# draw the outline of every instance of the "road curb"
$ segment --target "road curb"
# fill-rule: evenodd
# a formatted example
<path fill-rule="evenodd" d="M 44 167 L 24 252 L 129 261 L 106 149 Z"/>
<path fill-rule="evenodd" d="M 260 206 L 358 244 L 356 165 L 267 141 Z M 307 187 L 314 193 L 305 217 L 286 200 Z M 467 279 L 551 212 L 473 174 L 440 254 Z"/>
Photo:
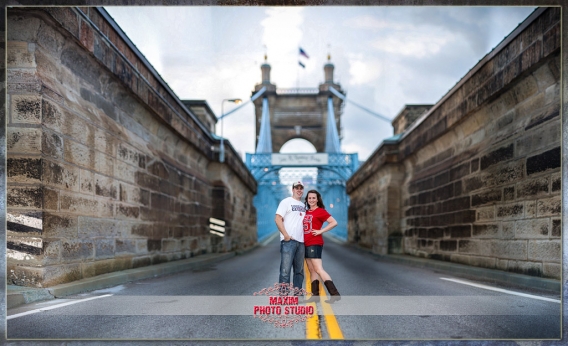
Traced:
<path fill-rule="evenodd" d="M 476 267 L 450 262 L 440 261 L 440 260 L 420 258 L 407 255 L 379 255 L 374 253 L 369 249 L 353 244 L 343 243 L 347 246 L 370 254 L 379 260 L 405 264 L 413 266 L 438 270 L 460 277 L 480 279 L 489 282 L 507 284 L 525 288 L 549 291 L 561 294 L 561 284 L 560 280 L 549 279 L 525 275 L 493 269 Z"/>
<path fill-rule="evenodd" d="M 36 288 L 7 285 L 7 293 L 6 297 L 8 309 L 16 307 L 23 304 L 52 299 L 95 290 L 107 288 L 133 281 L 170 274 L 193 269 L 216 263 L 230 258 L 236 256 L 235 252 L 218 254 L 207 254 L 194 257 L 187 259 L 163 263 L 155 265 L 104 274 L 89 278 L 79 280 L 46 288 Z"/>

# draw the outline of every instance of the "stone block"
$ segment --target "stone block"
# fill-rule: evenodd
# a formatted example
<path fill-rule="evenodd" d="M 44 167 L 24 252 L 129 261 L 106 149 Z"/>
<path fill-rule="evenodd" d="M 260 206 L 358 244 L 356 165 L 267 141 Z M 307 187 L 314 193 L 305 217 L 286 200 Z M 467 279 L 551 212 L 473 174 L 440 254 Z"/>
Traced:
<path fill-rule="evenodd" d="M 528 179 L 524 181 L 517 184 L 517 198 L 533 197 L 538 196 L 547 195 L 549 192 L 549 177 L 542 177 L 534 179 Z"/>
<path fill-rule="evenodd" d="M 7 183 L 41 183 L 42 177 L 42 172 L 41 168 L 42 162 L 41 158 L 37 157 L 22 157 L 12 156 L 7 158 L 6 163 Z"/>
<path fill-rule="evenodd" d="M 557 192 L 561 190 L 561 177 L 560 173 L 556 173 L 551 175 L 551 191 L 552 193 Z"/>
<path fill-rule="evenodd" d="M 65 139 L 64 144 L 64 157 L 67 162 L 89 169 L 95 169 L 95 159 L 93 150 L 88 147 L 84 145 L 69 139 Z"/>
<path fill-rule="evenodd" d="M 515 237 L 515 221 L 510 221 L 508 222 L 502 222 L 501 225 L 501 231 L 500 238 L 503 239 L 514 239 Z"/>
<path fill-rule="evenodd" d="M 43 250 L 42 248 L 43 255 L 41 259 L 41 265 L 55 265 L 61 263 L 61 241 L 57 240 L 49 240 L 47 241 L 43 241 Z"/>
<path fill-rule="evenodd" d="M 514 260 L 509 260 L 508 265 L 508 271 L 509 271 L 526 275 L 541 277 L 543 272 L 542 267 L 542 263 L 538 263 L 526 261 Z"/>
<path fill-rule="evenodd" d="M 486 268 L 492 269 L 496 267 L 496 265 L 497 259 L 492 257 L 488 257 L 472 256 L 470 259 L 470 265 L 472 266 Z"/>
<path fill-rule="evenodd" d="M 140 254 L 143 253 L 147 253 L 148 251 L 148 243 L 146 239 L 136 239 L 136 253 Z"/>
<path fill-rule="evenodd" d="M 45 212 L 43 218 L 43 235 L 45 238 L 74 239 L 78 237 L 78 221 L 77 216 L 65 214 Z"/>
<path fill-rule="evenodd" d="M 472 207 L 480 206 L 481 205 L 492 204 L 496 202 L 500 202 L 502 199 L 502 193 L 501 189 L 491 189 L 493 190 L 488 190 L 480 193 L 474 194 L 471 197 L 471 203 Z"/>
<path fill-rule="evenodd" d="M 8 68 L 36 68 L 35 53 L 35 44 L 22 41 L 8 40 L 6 47 L 6 62 Z"/>
<path fill-rule="evenodd" d="M 488 254 L 483 254 L 485 248 L 486 250 L 487 248 L 483 242 L 476 240 L 459 240 L 458 245 L 458 250 L 460 254 L 469 254 L 482 255 L 486 255 Z"/>
<path fill-rule="evenodd" d="M 472 236 L 475 238 L 498 238 L 499 236 L 499 225 L 495 223 L 490 223 L 492 224 L 477 224 L 473 225 L 473 229 Z"/>
<path fill-rule="evenodd" d="M 60 189 L 74 191 L 79 191 L 79 181 L 80 169 L 74 166 L 64 164 L 57 162 L 47 160 L 43 160 L 42 169 L 42 176 L 44 184 Z"/>
<path fill-rule="evenodd" d="M 112 217 L 114 208 L 113 203 L 106 200 L 94 198 L 91 196 L 76 194 L 70 194 L 62 192 L 60 196 L 60 210 L 82 215 L 87 216 Z"/>
<path fill-rule="evenodd" d="M 533 76 L 536 78 L 538 87 L 540 91 L 546 90 L 550 85 L 558 83 L 558 81 L 555 77 L 553 73 L 552 73 L 548 64 L 545 64 L 537 69 L 537 70 L 533 72 Z"/>
<path fill-rule="evenodd" d="M 114 166 L 114 176 L 118 179 L 122 180 L 129 183 L 136 184 L 136 177 L 138 173 L 138 169 L 135 167 L 125 163 L 120 160 L 116 160 Z"/>
<path fill-rule="evenodd" d="M 21 153 L 40 154 L 42 147 L 42 133 L 41 129 L 37 128 L 23 128 L 8 126 L 7 129 L 6 142 L 6 146 L 9 153 Z"/>
<path fill-rule="evenodd" d="M 41 97 L 33 95 L 12 95 L 10 100 L 11 108 L 11 122 L 19 124 L 41 124 L 42 117 L 41 108 Z"/>
<path fill-rule="evenodd" d="M 537 214 L 536 201 L 534 200 L 524 201 L 525 209 L 525 218 L 533 218 L 537 216 Z"/>
<path fill-rule="evenodd" d="M 114 160 L 112 157 L 98 151 L 94 151 L 95 168 L 97 172 L 108 176 L 112 176 L 114 171 Z"/>
<path fill-rule="evenodd" d="M 120 142 L 118 145 L 117 158 L 122 161 L 126 163 L 130 164 L 136 167 L 140 167 L 140 159 L 145 156 L 130 145 L 123 142 Z"/>
<path fill-rule="evenodd" d="M 119 218 L 126 218 L 137 219 L 139 216 L 139 207 L 126 205 L 127 204 L 117 204 L 116 207 L 116 217 Z"/>
<path fill-rule="evenodd" d="M 151 257 L 147 256 L 143 256 L 145 257 L 138 257 L 133 259 L 132 267 L 135 268 L 143 267 L 148 266 L 152 264 L 152 260 Z"/>
<path fill-rule="evenodd" d="M 553 219 L 552 222 L 552 227 L 551 236 L 554 237 L 559 237 L 562 235 L 561 228 L 561 220 L 559 219 Z"/>
<path fill-rule="evenodd" d="M 133 223 L 131 224 L 130 233 L 133 237 L 134 236 L 149 238 L 153 238 L 153 224 L 151 223 Z"/>
<path fill-rule="evenodd" d="M 559 169 L 561 160 L 560 151 L 560 147 L 555 148 L 536 155 L 527 158 L 526 168 L 526 172 L 529 176 L 533 174 L 543 172 L 549 170 Z"/>
<path fill-rule="evenodd" d="M 543 263 L 543 277 L 546 277 L 556 279 L 560 279 L 562 275 L 562 266 L 561 264 L 551 263 Z"/>
<path fill-rule="evenodd" d="M 163 239 L 162 242 L 162 252 L 171 252 L 180 251 L 180 244 L 179 240 L 175 239 Z"/>
<path fill-rule="evenodd" d="M 88 52 L 85 52 L 79 45 L 65 45 L 61 54 L 61 64 L 70 70 L 73 74 L 92 86 L 94 90 L 101 91 L 101 86 L 99 76 L 101 75 L 99 66 L 94 59 L 89 57 Z M 81 89 L 82 92 L 85 89 Z"/>
<path fill-rule="evenodd" d="M 451 226 L 446 228 L 445 231 L 445 235 L 446 237 L 455 238 L 470 238 L 471 236 L 471 225 L 459 225 L 455 226 Z"/>
<path fill-rule="evenodd" d="M 95 258 L 96 260 L 109 258 L 114 258 L 115 254 L 115 239 L 102 239 L 98 238 L 100 239 L 93 239 L 93 241 L 95 245 Z"/>
<path fill-rule="evenodd" d="M 489 167 L 504 161 L 506 161 L 514 157 L 514 146 L 512 142 L 511 144 L 502 147 L 482 156 L 480 159 L 480 166 L 481 170 L 485 170 Z"/>
<path fill-rule="evenodd" d="M 515 187 L 513 186 L 509 186 L 511 187 L 505 187 L 503 190 L 503 200 L 506 201 L 510 201 L 515 199 Z"/>
<path fill-rule="evenodd" d="M 130 253 L 133 254 L 138 252 L 137 249 L 137 241 L 139 240 L 133 239 L 116 239 L 115 242 L 115 250 L 116 254 Z"/>
<path fill-rule="evenodd" d="M 559 240 L 554 241 L 548 240 L 532 240 L 528 242 L 528 259 L 534 261 L 553 262 L 557 263 L 561 263 L 562 256 L 561 245 Z"/>
<path fill-rule="evenodd" d="M 137 187 L 127 184 L 123 183 L 119 183 L 118 198 L 120 201 L 129 203 L 134 204 L 140 204 L 141 202 L 141 190 Z"/>
<path fill-rule="evenodd" d="M 497 258 L 504 259 L 512 259 L 527 260 L 527 241 L 523 240 L 495 240 L 490 242 L 489 251 L 489 255 Z"/>
<path fill-rule="evenodd" d="M 509 268 L 507 268 L 508 264 L 509 261 L 506 259 L 496 259 L 496 263 L 495 264 L 497 269 L 505 271 Z"/>
<path fill-rule="evenodd" d="M 162 242 L 160 238 L 160 240 L 148 239 L 147 242 L 147 246 L 148 252 L 160 252 L 162 249 Z"/>
<path fill-rule="evenodd" d="M 95 184 L 94 180 L 95 178 L 95 174 L 91 171 L 83 169 L 80 169 L 80 184 L 79 191 L 84 194 L 93 195 L 95 190 Z"/>
<path fill-rule="evenodd" d="M 104 130 L 97 127 L 94 131 L 94 148 L 99 151 L 107 155 L 112 156 L 116 155 L 117 151 L 117 140 L 110 134 Z"/>
<path fill-rule="evenodd" d="M 479 221 L 484 221 L 491 220 L 495 219 L 495 207 L 493 206 L 488 206 L 490 207 L 476 208 L 476 220 Z"/>
<path fill-rule="evenodd" d="M 100 238 L 104 237 L 108 238 L 121 236 L 120 232 L 120 226 L 119 221 L 113 219 L 93 218 L 95 217 L 78 216 L 78 236 L 83 238 L 86 237 Z"/>
<path fill-rule="evenodd" d="M 57 134 L 50 131 L 44 131 L 42 138 L 42 143 L 41 152 L 45 155 L 50 158 L 61 160 L 64 155 L 64 148 L 63 146 L 64 142 L 61 136 Z"/>
<path fill-rule="evenodd" d="M 497 212 L 497 219 L 511 219 L 522 218 L 524 215 L 524 204 L 522 203 L 512 203 L 514 204 L 510 204 L 500 205 L 496 206 Z"/>
<path fill-rule="evenodd" d="M 61 240 L 61 259 L 64 261 L 77 261 L 92 260 L 94 255 L 94 245 L 92 239 L 70 239 L 66 240 Z"/>
<path fill-rule="evenodd" d="M 537 216 L 541 217 L 544 216 L 560 216 L 562 209 L 562 205 L 561 196 L 554 196 L 554 197 L 543 199 L 539 199 L 537 202 Z"/>
<path fill-rule="evenodd" d="M 540 218 L 538 219 L 532 219 L 520 220 L 515 222 L 515 237 L 518 239 L 528 238 L 529 239 L 548 238 L 549 234 L 550 226 L 550 218 Z"/>
<path fill-rule="evenodd" d="M 117 186 L 118 184 L 113 178 L 94 173 L 95 195 L 104 197 L 108 197 L 114 199 L 118 199 L 118 190 Z"/>
<path fill-rule="evenodd" d="M 175 199 L 171 197 L 162 194 L 156 193 L 152 193 L 151 196 L 151 208 L 155 209 L 159 209 L 166 210 L 171 212 L 174 211 L 174 207 Z"/>
<path fill-rule="evenodd" d="M 470 263 L 471 256 L 469 255 L 455 254 L 451 254 L 450 256 L 451 262 L 462 264 L 469 265 Z"/>
<path fill-rule="evenodd" d="M 43 205 L 43 189 L 40 187 L 15 187 L 11 188 L 8 188 L 6 192 L 7 198 L 7 206 L 10 208 L 17 208 L 21 207 L 28 208 L 34 208 L 41 209 Z"/>
<path fill-rule="evenodd" d="M 488 187 L 495 186 L 499 186 L 505 184 L 509 184 L 520 180 L 524 178 L 524 160 L 518 160 L 517 161 L 509 162 L 501 165 L 497 165 L 494 169 L 492 168 L 487 170 L 485 175 L 482 176 L 484 186 Z"/>
<path fill-rule="evenodd" d="M 159 178 L 156 177 L 143 172 L 135 172 L 135 183 L 141 187 L 150 190 L 156 191 L 160 191 L 160 182 Z"/>
<path fill-rule="evenodd" d="M 559 106 L 559 102 L 555 100 L 555 102 L 551 103 L 547 107 L 536 112 L 531 109 L 526 111 L 527 114 L 532 114 L 529 123 L 525 126 L 525 130 L 527 131 L 542 124 L 547 123 L 553 123 L 558 121 L 560 109 Z M 544 104 L 546 98 L 545 96 L 542 96 L 543 102 Z"/>

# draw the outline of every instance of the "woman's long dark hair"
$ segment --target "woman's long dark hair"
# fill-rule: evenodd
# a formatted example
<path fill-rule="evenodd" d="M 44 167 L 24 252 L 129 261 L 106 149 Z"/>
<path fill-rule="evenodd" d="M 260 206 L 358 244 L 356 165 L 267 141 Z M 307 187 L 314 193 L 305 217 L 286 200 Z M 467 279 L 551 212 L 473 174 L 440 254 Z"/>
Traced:
<path fill-rule="evenodd" d="M 312 193 L 316 194 L 317 198 L 317 206 L 321 208 L 325 209 L 324 203 L 323 203 L 321 195 L 317 190 L 309 190 L 306 195 L 305 200 L 306 209 L 309 209 L 310 207 L 308 203 L 308 196 L 311 192 Z"/>

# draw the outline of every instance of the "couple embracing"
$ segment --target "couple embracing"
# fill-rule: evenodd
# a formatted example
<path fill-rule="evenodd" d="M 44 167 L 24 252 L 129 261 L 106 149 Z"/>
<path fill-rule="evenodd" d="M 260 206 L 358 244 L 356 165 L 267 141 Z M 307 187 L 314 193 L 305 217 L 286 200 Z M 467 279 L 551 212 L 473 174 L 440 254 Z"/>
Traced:
<path fill-rule="evenodd" d="M 300 290 L 304 279 L 304 259 L 306 262 L 312 279 L 311 288 L 313 296 L 319 296 L 319 278 L 323 282 L 332 298 L 325 302 L 331 303 L 340 300 L 340 295 L 328 273 L 323 269 L 322 260 L 323 239 L 322 234 L 337 226 L 337 221 L 326 211 L 320 193 L 315 190 L 309 190 L 303 202 L 304 185 L 301 181 L 293 182 L 292 189 L 293 195 L 281 201 L 276 212 L 275 222 L 280 232 L 280 247 L 281 257 L 279 283 L 289 284 L 292 268 L 294 268 L 293 283 L 294 288 Z M 328 222 L 327 226 L 322 228 L 323 222 Z"/>

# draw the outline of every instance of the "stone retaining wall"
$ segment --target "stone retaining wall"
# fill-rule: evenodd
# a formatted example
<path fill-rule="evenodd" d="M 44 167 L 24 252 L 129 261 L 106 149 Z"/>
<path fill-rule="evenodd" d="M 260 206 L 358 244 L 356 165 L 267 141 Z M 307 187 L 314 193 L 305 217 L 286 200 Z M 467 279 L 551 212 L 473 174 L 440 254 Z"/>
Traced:
<path fill-rule="evenodd" d="M 371 249 L 377 254 L 400 253 L 558 279 L 561 274 L 561 185 L 560 62 L 560 8 L 538 10 L 467 74 L 447 95 L 399 136 L 384 142 L 348 182 L 348 192 L 351 196 L 349 239 Z M 374 200 L 382 202 L 373 207 Z"/>
<path fill-rule="evenodd" d="M 256 213 L 252 203 L 256 188 L 256 182 L 230 144 L 226 143 L 226 164 L 218 163 L 218 140 L 214 139 L 205 125 L 183 105 L 105 13 L 93 8 L 50 7 L 46 8 L 8 8 L 7 76 L 8 84 L 7 149 L 7 230 L 8 282 L 20 285 L 45 287 L 105 273 L 185 258 L 213 251 L 231 251 L 251 247 L 256 241 Z M 230 232 L 222 239 L 209 233 L 209 218 L 213 216 L 224 219 Z M 220 202 L 228 211 L 218 216 L 213 210 Z M 225 186 L 223 197 L 213 193 L 218 186 Z"/>

